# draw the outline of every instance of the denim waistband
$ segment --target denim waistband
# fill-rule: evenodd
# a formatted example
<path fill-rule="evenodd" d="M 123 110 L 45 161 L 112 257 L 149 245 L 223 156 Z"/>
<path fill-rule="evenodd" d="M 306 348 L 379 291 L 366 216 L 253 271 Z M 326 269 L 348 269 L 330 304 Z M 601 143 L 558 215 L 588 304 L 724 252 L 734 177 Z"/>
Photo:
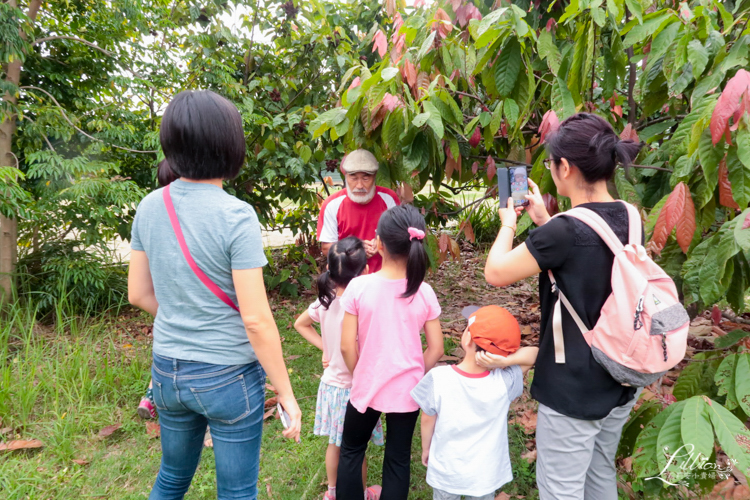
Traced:
<path fill-rule="evenodd" d="M 188 360 L 182 360 L 163 356 L 153 353 L 153 369 L 164 376 L 170 377 L 174 377 L 185 380 L 194 379 L 201 379 L 219 376 L 235 371 L 248 369 L 246 367 L 257 365 L 257 361 L 251 363 L 240 365 L 220 365 Z"/>

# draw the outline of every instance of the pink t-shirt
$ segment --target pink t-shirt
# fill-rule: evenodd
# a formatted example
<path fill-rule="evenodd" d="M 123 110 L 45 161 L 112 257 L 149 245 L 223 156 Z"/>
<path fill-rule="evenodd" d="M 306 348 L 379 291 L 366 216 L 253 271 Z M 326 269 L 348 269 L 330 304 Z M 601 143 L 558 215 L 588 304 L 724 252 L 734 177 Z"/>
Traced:
<path fill-rule="evenodd" d="M 342 322 L 345 312 L 340 299 L 336 296 L 327 310 L 317 300 L 308 307 L 308 313 L 311 319 L 320 324 L 323 343 L 323 354 L 330 364 L 324 371 L 321 381 L 326 384 L 341 388 L 350 388 L 352 384 L 352 376 L 347 367 L 341 353 L 341 342 Z"/>
<path fill-rule="evenodd" d="M 358 317 L 358 342 L 360 354 L 353 376 L 350 401 L 359 412 L 364 413 L 368 407 L 386 413 L 402 413 L 416 411 L 419 407 L 410 396 L 410 392 L 424 375 L 423 351 L 420 333 L 426 322 L 440 317 L 441 309 L 431 285 L 423 282 L 415 295 L 408 298 L 401 297 L 406 288 L 406 279 L 388 280 L 376 273 L 354 278 L 347 287 L 341 299 L 345 311 Z"/>

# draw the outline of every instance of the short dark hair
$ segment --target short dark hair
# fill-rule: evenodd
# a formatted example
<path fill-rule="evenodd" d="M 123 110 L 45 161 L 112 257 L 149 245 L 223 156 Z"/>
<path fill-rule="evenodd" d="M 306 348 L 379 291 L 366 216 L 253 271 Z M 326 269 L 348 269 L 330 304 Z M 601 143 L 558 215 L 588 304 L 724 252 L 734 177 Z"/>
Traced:
<path fill-rule="evenodd" d="M 634 160 L 643 145 L 631 140 L 621 140 L 607 121 L 596 115 L 588 113 L 578 113 L 563 121 L 557 131 L 547 142 L 546 148 L 557 166 L 563 158 L 581 171 L 585 181 L 591 184 L 601 180 L 609 180 L 613 175 L 618 162 L 626 167 Z"/>
<path fill-rule="evenodd" d="M 352 279 L 362 274 L 367 265 L 367 257 L 363 242 L 354 236 L 349 236 L 332 244 L 329 249 L 327 259 L 329 269 L 319 276 L 317 281 L 319 302 L 327 310 L 336 296 L 336 286 L 346 287 Z"/>
<path fill-rule="evenodd" d="M 237 176 L 245 160 L 246 146 L 241 117 L 236 107 L 228 100 L 211 91 L 183 91 L 175 96 L 165 110 L 160 129 L 160 141 L 166 158 L 171 168 L 177 176 L 195 180 L 218 179 L 231 179 Z"/>
<path fill-rule="evenodd" d="M 174 172 L 169 165 L 168 161 L 165 159 L 158 164 L 157 169 L 157 181 L 160 186 L 164 187 L 170 184 L 175 181 L 178 177 Z"/>
<path fill-rule="evenodd" d="M 429 263 L 423 239 L 412 238 L 409 232 L 410 227 L 426 232 L 426 226 L 424 218 L 415 207 L 408 205 L 398 205 L 389 209 L 381 215 L 377 228 L 377 234 L 390 255 L 396 258 L 406 259 L 407 284 L 405 292 L 402 296 L 407 298 L 416 294 L 424 279 Z"/>

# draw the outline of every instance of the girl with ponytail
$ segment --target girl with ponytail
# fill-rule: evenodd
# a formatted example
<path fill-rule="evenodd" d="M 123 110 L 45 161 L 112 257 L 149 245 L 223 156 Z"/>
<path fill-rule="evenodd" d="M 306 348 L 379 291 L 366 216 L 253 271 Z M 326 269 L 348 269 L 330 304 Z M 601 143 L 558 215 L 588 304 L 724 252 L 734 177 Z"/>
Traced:
<path fill-rule="evenodd" d="M 622 429 L 641 389 L 621 385 L 595 360 L 592 350 L 572 316 L 564 308 L 558 316 L 563 338 L 559 345 L 564 356 L 556 356 L 554 336 L 554 311 L 558 289 L 562 292 L 587 328 L 593 327 L 600 318 L 603 305 L 612 292 L 611 278 L 614 254 L 593 229 L 576 218 L 562 215 L 551 219 L 545 208 L 538 187 L 529 180 L 532 193 L 526 196 L 530 203 L 526 209 L 537 226 L 522 244 L 512 249 L 518 213 L 512 207 L 500 210 L 501 228 L 486 262 L 485 275 L 488 282 L 496 286 L 505 286 L 539 273 L 541 329 L 535 372 L 530 393 L 539 403 L 536 437 L 537 449 L 537 482 L 540 500 L 618 500 L 615 456 Z M 624 245 L 629 241 L 629 217 L 625 203 L 614 199 L 608 189 L 608 182 L 613 176 L 617 167 L 627 168 L 640 151 L 641 144 L 628 140 L 621 140 L 607 121 L 593 114 L 579 113 L 565 120 L 546 146 L 548 157 L 545 162 L 559 195 L 569 197 L 572 207 L 584 207 L 594 212 L 607 223 Z M 501 365 L 494 354 L 478 354 L 477 361 L 490 369 Z M 549 270 L 557 283 L 552 287 Z"/>
<path fill-rule="evenodd" d="M 295 322 L 295 329 L 309 342 L 323 351 L 323 363 L 324 371 L 318 388 L 314 430 L 315 435 L 328 436 L 329 440 L 325 459 L 328 481 L 328 489 L 323 500 L 336 500 L 337 474 L 345 413 L 352 385 L 352 376 L 343 359 L 341 351 L 342 322 L 344 311 L 340 298 L 352 279 L 368 272 L 367 257 L 363 241 L 351 235 L 332 244 L 327 255 L 328 269 L 317 279 L 318 298 Z M 375 429 L 372 433 L 371 440 L 378 445 L 383 445 L 382 427 L 379 420 Z M 380 486 L 373 486 L 367 489 L 367 499 L 377 499 L 380 490 Z M 364 462 L 361 471 L 361 486 L 366 488 L 366 476 L 367 466 Z M 320 325 L 321 335 L 313 328 L 313 322 Z"/>
<path fill-rule="evenodd" d="M 439 318 L 441 311 L 434 291 L 424 280 L 428 261 L 424 243 L 426 228 L 424 219 L 414 206 L 403 205 L 388 209 L 380 218 L 376 232 L 377 250 L 382 257 L 382 268 L 376 273 L 354 278 L 340 298 L 345 312 L 342 326 L 341 353 L 349 370 L 353 374 L 351 396 L 346 409 L 338 473 L 337 493 L 339 500 L 359 500 L 363 498 L 363 488 L 359 475 L 370 436 L 383 412 L 388 430 L 383 467 L 382 498 L 390 500 L 406 500 L 409 494 L 411 441 L 420 409 L 409 393 L 443 354 L 443 338 Z M 422 351 L 421 329 L 426 333 L 427 349 Z"/>

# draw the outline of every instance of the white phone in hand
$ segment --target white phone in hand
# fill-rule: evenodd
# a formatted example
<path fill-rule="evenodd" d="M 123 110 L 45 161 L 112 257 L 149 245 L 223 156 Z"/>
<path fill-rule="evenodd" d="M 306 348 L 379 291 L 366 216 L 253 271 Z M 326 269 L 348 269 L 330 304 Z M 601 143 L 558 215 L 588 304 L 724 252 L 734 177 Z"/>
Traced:
<path fill-rule="evenodd" d="M 280 403 L 277 403 L 277 411 L 283 427 L 284 429 L 288 429 L 291 424 L 291 418 Z"/>

